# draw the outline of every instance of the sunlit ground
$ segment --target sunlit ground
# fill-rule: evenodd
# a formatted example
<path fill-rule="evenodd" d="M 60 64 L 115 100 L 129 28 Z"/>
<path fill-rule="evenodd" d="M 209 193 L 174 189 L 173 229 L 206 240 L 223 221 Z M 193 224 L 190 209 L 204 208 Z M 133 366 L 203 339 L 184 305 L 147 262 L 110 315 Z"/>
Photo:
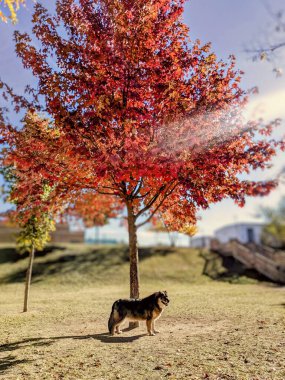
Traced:
<path fill-rule="evenodd" d="M 144 323 L 137 329 L 125 332 L 121 336 L 110 337 L 107 333 L 107 322 L 113 301 L 118 298 L 128 296 L 128 271 L 127 252 L 125 247 L 109 247 L 101 248 L 78 246 L 70 246 L 65 249 L 56 249 L 36 261 L 30 301 L 30 311 L 25 314 L 21 313 L 23 293 L 23 275 L 27 263 L 26 259 L 10 263 L 6 248 L 2 246 L 0 270 L 0 321 L 1 325 L 0 378 L 4 380 L 62 379 L 66 380 L 115 379 L 169 379 L 280 380 L 285 378 L 284 347 L 285 340 L 284 321 L 284 288 L 246 278 L 235 279 L 236 284 L 211 280 L 202 274 L 204 262 L 197 251 L 186 249 L 172 249 L 166 248 L 143 250 L 141 262 L 141 294 L 145 296 L 159 289 L 168 290 L 171 302 L 156 326 L 161 332 L 153 337 L 147 336 Z"/>

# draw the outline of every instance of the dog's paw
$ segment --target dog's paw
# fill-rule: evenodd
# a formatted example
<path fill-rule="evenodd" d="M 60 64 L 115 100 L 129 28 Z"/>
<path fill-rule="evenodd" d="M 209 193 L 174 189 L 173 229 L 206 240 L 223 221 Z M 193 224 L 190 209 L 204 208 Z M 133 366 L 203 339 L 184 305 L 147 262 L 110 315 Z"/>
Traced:
<path fill-rule="evenodd" d="M 149 332 L 148 335 L 151 336 L 155 336 L 155 333 L 153 332 Z"/>
<path fill-rule="evenodd" d="M 158 330 L 154 330 L 154 333 L 160 333 L 160 331 Z"/>
<path fill-rule="evenodd" d="M 122 330 L 117 330 L 117 334 L 122 334 Z"/>

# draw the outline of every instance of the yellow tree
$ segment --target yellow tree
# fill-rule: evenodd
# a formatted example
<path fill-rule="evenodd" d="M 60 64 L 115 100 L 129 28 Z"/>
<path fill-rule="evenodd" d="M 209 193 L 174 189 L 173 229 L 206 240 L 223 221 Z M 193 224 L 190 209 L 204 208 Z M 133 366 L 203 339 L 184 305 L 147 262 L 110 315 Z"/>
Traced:
<path fill-rule="evenodd" d="M 7 22 L 9 18 L 12 22 L 12 23 L 16 23 L 17 21 L 17 11 L 19 10 L 20 4 L 24 4 L 25 2 L 25 0 L 0 0 L 0 20 Z M 5 11 L 4 8 L 7 8 L 8 12 Z M 9 15 L 6 14 L 8 13 Z"/>
<path fill-rule="evenodd" d="M 25 287 L 23 312 L 28 312 L 28 302 L 30 289 L 35 251 L 39 251 L 43 249 L 50 239 L 50 232 L 54 230 L 55 226 L 54 221 L 48 213 L 43 213 L 40 217 L 35 215 L 31 216 L 28 220 L 21 220 L 18 215 L 18 223 L 21 228 L 21 230 L 17 238 L 17 249 L 21 252 L 29 252 L 29 261 L 27 270 L 26 275 Z"/>

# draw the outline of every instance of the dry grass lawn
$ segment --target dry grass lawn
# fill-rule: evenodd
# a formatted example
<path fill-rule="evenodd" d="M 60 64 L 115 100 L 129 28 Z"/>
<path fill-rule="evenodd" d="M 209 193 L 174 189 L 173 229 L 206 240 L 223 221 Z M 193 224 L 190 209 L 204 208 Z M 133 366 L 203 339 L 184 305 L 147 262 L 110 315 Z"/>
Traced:
<path fill-rule="evenodd" d="M 37 258 L 30 300 L 30 312 L 21 314 L 23 295 L 23 274 L 28 260 L 9 261 L 9 255 L 13 252 L 5 247 L 0 248 L 0 380 L 50 380 L 165 379 L 252 380 L 285 380 L 284 288 L 243 278 L 235 283 L 213 281 L 202 275 L 203 261 L 198 252 L 185 249 L 157 249 L 143 251 L 141 263 L 141 292 L 143 297 L 154 291 L 167 289 L 171 302 L 156 325 L 161 332 L 155 336 L 147 336 L 144 323 L 137 329 L 112 337 L 107 334 L 107 323 L 112 303 L 115 299 L 128 296 L 128 265 L 125 247 L 112 247 L 98 248 L 73 245 L 62 249 L 55 249 L 46 255 Z"/>

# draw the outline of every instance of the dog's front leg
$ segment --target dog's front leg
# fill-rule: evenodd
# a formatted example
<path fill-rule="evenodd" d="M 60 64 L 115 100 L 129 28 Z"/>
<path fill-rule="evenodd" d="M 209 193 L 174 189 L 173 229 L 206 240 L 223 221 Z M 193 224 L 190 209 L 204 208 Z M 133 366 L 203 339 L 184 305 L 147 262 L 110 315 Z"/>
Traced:
<path fill-rule="evenodd" d="M 146 322 L 148 335 L 152 336 L 156 334 L 152 331 L 152 326 L 153 320 L 151 319 L 147 319 L 147 320 Z"/>
<path fill-rule="evenodd" d="M 155 321 L 153 318 L 152 325 L 152 331 L 155 333 L 159 333 L 160 331 L 155 329 Z"/>

